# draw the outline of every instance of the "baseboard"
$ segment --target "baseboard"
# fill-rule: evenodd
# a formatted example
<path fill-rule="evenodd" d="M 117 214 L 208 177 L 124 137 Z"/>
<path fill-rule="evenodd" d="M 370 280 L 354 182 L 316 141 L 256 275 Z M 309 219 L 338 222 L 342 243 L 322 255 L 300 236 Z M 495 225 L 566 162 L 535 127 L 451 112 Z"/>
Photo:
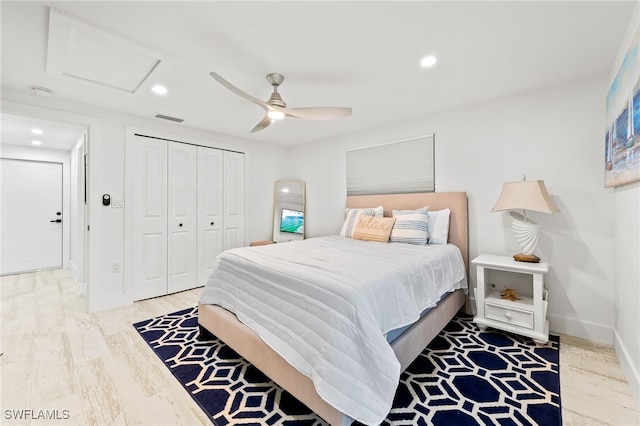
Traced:
<path fill-rule="evenodd" d="M 616 330 L 614 330 L 614 345 L 615 351 L 628 382 L 632 392 L 635 397 L 638 404 L 640 407 L 640 375 L 638 371 L 638 366 L 634 365 L 633 360 L 620 336 Z"/>
<path fill-rule="evenodd" d="M 463 308 L 465 313 L 469 315 L 475 316 L 477 313 L 475 297 L 472 296 L 472 290 L 471 290 L 466 294 L 466 298 L 464 308 Z"/>
<path fill-rule="evenodd" d="M 605 344 L 611 346 L 614 344 L 613 329 L 602 325 L 568 318 L 548 313 L 546 318 L 549 322 L 550 333 L 555 334 L 564 334 L 585 339 L 594 342 Z M 475 315 L 476 311 L 476 302 L 471 290 L 467 296 L 466 312 Z"/>
<path fill-rule="evenodd" d="M 614 344 L 614 333 L 612 328 L 599 324 L 568 318 L 549 313 L 546 315 L 550 325 L 550 332 L 553 334 L 564 334 L 611 346 Z"/>

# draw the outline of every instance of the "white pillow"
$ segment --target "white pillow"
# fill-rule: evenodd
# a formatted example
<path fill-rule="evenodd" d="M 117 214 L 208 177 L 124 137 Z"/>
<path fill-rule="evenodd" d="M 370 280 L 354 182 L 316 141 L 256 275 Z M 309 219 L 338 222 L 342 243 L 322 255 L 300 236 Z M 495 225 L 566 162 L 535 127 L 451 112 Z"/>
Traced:
<path fill-rule="evenodd" d="M 442 210 L 428 212 L 429 222 L 429 233 L 428 244 L 447 244 L 448 240 L 449 225 L 450 209 L 447 208 Z"/>
<path fill-rule="evenodd" d="M 379 206 L 374 208 L 346 208 L 345 220 L 341 229 L 340 236 L 352 238 L 353 232 L 355 225 L 356 219 L 359 213 L 370 216 L 381 217 L 383 216 L 383 206 Z"/>
<path fill-rule="evenodd" d="M 390 234 L 390 241 L 394 242 L 421 245 L 427 244 L 428 240 L 429 221 L 428 210 L 428 206 L 414 210 L 393 210 L 393 217 L 397 219 Z"/>

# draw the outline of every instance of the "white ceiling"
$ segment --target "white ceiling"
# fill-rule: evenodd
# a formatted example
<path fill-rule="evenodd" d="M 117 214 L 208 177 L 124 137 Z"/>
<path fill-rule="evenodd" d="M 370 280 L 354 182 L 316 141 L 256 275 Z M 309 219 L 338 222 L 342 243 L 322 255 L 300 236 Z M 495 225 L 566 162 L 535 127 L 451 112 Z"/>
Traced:
<path fill-rule="evenodd" d="M 418 120 L 436 111 L 454 108 L 609 72 L 637 1 L 549 1 L 527 2 L 514 1 L 310 2 L 131 1 L 127 2 L 13 2 L 1 1 L 2 88 L 28 93 L 33 85 L 52 89 L 52 99 L 64 99 L 153 119 L 156 114 L 183 118 L 186 126 L 257 141 L 289 146 L 333 138 L 408 120 Z M 161 58 L 161 62 L 134 93 L 104 87 L 53 73 L 48 63 L 49 5 L 68 16 Z M 213 70 L 243 90 L 265 101 L 272 91 L 264 76 L 275 71 L 286 77 L 279 91 L 290 107 L 315 106 L 352 106 L 353 116 L 339 121 L 318 121 L 287 119 L 253 135 L 248 133 L 262 117 L 263 109 L 223 88 L 208 75 Z M 432 69 L 422 69 L 419 60 L 430 53 L 439 59 Z M 169 93 L 163 98 L 148 91 L 156 82 L 168 87 Z M 126 75 L 126 64 L 113 57 L 114 73 Z M 3 117 L 3 142 L 9 136 L 5 134 L 6 113 Z M 109 49 L 100 58 L 109 65 Z"/>
<path fill-rule="evenodd" d="M 58 122 L 11 114 L 3 113 L 0 117 L 2 143 L 5 144 L 36 147 L 45 149 L 70 150 L 86 132 L 86 127 L 67 123 Z M 38 134 L 32 133 L 34 129 L 40 130 L 43 134 Z M 34 145 L 32 141 L 39 141 L 42 145 Z"/>

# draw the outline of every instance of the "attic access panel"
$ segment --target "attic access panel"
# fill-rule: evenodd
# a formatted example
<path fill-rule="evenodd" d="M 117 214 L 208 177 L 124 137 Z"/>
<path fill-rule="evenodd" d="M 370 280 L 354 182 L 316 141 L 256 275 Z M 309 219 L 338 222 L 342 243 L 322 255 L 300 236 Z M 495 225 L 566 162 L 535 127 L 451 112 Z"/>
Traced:
<path fill-rule="evenodd" d="M 49 15 L 49 33 L 46 72 L 51 75 L 75 80 L 134 94 L 142 84 L 164 59 L 162 55 L 124 37 L 92 25 L 77 18 L 66 15 L 52 8 Z"/>

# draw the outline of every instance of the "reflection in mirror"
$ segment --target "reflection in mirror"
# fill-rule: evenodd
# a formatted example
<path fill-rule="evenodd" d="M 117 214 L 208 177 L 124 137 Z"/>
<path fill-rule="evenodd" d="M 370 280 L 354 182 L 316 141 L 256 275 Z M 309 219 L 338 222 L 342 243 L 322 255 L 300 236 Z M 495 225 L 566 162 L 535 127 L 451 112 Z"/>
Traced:
<path fill-rule="evenodd" d="M 304 239 L 305 203 L 305 182 L 301 180 L 280 180 L 275 182 L 274 193 L 273 235 L 273 241 L 277 243 Z"/>

